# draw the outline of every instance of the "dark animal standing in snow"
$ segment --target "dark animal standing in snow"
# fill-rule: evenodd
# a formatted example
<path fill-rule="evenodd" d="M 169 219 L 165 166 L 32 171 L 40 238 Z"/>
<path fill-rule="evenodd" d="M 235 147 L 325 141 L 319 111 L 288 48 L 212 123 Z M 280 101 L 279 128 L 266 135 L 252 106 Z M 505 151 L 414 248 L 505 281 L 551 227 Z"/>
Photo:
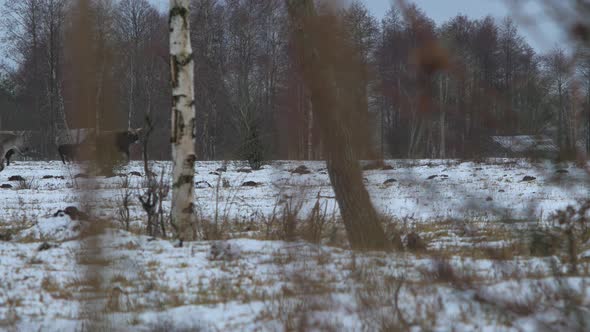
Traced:
<path fill-rule="evenodd" d="M 7 151 L 5 155 L 6 165 L 7 166 L 11 165 L 10 164 L 10 158 L 11 158 L 13 154 L 14 156 L 15 150 L 13 149 L 11 149 Z"/>
<path fill-rule="evenodd" d="M 23 151 L 14 149 L 13 147 L 12 149 L 8 150 L 5 155 L 6 165 L 7 166 L 11 165 L 10 164 L 10 159 L 17 151 L 20 155 L 24 155 L 24 153 L 22 153 L 28 150 L 25 148 L 24 147 Z"/>
<path fill-rule="evenodd" d="M 94 152 L 101 154 L 96 157 L 107 157 L 116 159 L 116 154 L 124 154 L 128 161 L 130 158 L 129 148 L 131 144 L 137 143 L 140 139 L 141 128 L 139 129 L 131 129 L 124 131 L 107 131 L 101 132 L 98 136 L 94 135 L 90 135 L 81 144 L 63 144 L 57 148 L 63 163 L 80 160 L 83 153 L 88 155 Z"/>
<path fill-rule="evenodd" d="M 4 169 L 5 160 L 8 167 L 10 157 L 16 152 L 22 154 L 28 150 L 25 143 L 25 137 L 24 133 L 8 132 L 2 132 L 0 135 L 0 172 Z"/>
<path fill-rule="evenodd" d="M 116 154 L 124 154 L 128 162 L 130 159 L 130 153 L 129 151 L 130 145 L 139 142 L 142 129 L 138 128 L 139 129 L 129 129 L 125 131 L 105 131 L 100 133 L 96 138 L 96 145 L 100 152 L 107 153 L 112 158 L 117 158 Z M 115 155 L 111 155 L 114 151 Z"/>
<path fill-rule="evenodd" d="M 130 159 L 130 155 L 129 148 L 131 144 L 139 143 L 142 129 L 138 128 L 139 129 L 130 129 L 125 132 L 119 132 L 115 133 L 115 144 L 117 148 L 120 152 L 125 154 L 128 161 Z"/>
<path fill-rule="evenodd" d="M 84 145 L 80 144 L 64 144 L 59 146 L 58 147 L 58 152 L 60 156 L 63 163 L 76 161 L 80 158 L 79 157 L 80 152 Z"/>

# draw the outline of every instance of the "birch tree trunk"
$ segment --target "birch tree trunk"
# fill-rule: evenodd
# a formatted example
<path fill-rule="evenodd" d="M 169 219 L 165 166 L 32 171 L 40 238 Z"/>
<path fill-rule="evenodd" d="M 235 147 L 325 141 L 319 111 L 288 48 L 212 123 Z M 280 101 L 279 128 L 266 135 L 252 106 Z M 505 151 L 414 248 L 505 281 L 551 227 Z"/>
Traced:
<path fill-rule="evenodd" d="M 193 222 L 194 172 L 194 165 L 196 160 L 194 143 L 195 133 L 194 80 L 194 64 L 190 40 L 189 17 L 189 0 L 170 0 L 170 55 L 172 94 L 173 99 L 172 112 L 171 135 L 173 166 L 172 204 L 171 215 L 172 223 L 176 226 L 177 236 L 180 240 L 194 240 L 194 233 L 192 229 Z"/>

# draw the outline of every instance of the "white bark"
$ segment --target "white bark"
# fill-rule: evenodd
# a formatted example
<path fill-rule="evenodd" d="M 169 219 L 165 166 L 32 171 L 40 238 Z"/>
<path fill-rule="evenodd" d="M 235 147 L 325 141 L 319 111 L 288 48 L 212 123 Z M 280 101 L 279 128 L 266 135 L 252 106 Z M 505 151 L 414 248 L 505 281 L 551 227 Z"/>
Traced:
<path fill-rule="evenodd" d="M 192 240 L 194 232 L 192 231 L 193 219 L 194 176 L 195 150 L 194 144 L 195 132 L 194 78 L 192 50 L 190 40 L 189 17 L 189 0 L 170 0 L 170 54 L 172 93 L 173 98 L 171 135 L 173 167 L 172 206 L 171 216 L 172 221 L 177 228 L 177 236 L 182 240 Z"/>

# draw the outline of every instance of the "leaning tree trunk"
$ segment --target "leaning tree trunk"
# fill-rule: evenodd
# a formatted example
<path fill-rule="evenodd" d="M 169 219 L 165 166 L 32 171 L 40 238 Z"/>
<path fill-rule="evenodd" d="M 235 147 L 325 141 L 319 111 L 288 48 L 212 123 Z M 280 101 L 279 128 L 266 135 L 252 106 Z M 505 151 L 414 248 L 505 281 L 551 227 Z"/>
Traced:
<path fill-rule="evenodd" d="M 193 58 L 190 40 L 189 17 L 189 0 L 170 0 L 170 54 L 172 95 L 173 99 L 172 112 L 171 135 L 173 166 L 172 204 L 171 215 L 172 223 L 176 226 L 177 235 L 180 240 L 192 240 L 195 234 L 192 229 L 193 223 L 193 204 L 194 190 L 193 185 L 194 179 L 195 149 L 194 145 L 195 131 L 194 84 Z"/>
<path fill-rule="evenodd" d="M 355 158 L 359 153 L 352 148 L 360 144 L 353 142 L 353 124 L 349 115 L 356 110 L 350 107 L 356 103 L 347 98 L 356 94 L 345 90 L 352 85 L 336 81 L 333 76 L 336 72 L 348 70 L 353 66 L 361 66 L 361 63 L 355 63 L 348 47 L 338 36 L 340 24 L 336 15 L 316 15 L 313 0 L 286 0 L 287 5 L 294 29 L 299 60 L 302 65 L 304 81 L 311 93 L 311 97 L 314 120 L 321 132 L 321 138 L 326 147 L 327 168 L 350 244 L 354 249 L 382 249 L 387 247 L 386 237 L 376 211 L 364 186 L 360 165 Z"/>
<path fill-rule="evenodd" d="M 590 80 L 588 83 L 587 99 L 588 97 L 587 104 L 587 116 L 586 135 L 586 151 L 588 156 L 590 156 Z"/>

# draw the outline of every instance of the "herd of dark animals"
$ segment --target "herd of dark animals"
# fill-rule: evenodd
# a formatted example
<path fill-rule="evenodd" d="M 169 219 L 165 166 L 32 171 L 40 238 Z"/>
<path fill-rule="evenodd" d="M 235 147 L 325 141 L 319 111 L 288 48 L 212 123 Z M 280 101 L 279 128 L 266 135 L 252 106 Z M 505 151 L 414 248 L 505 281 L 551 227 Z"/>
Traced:
<path fill-rule="evenodd" d="M 130 129 L 125 131 L 118 131 L 102 132 L 98 135 L 92 135 L 86 138 L 83 142 L 75 144 L 63 144 L 58 146 L 58 152 L 63 163 L 82 160 L 85 154 L 96 152 L 96 147 L 111 149 L 126 156 L 128 162 L 130 155 L 129 149 L 131 144 L 137 143 L 140 139 L 141 129 Z M 10 166 L 10 160 L 15 153 L 25 155 L 29 149 L 26 143 L 25 134 L 16 132 L 4 132 L 0 134 L 0 172 L 6 167 L 3 165 Z"/>

